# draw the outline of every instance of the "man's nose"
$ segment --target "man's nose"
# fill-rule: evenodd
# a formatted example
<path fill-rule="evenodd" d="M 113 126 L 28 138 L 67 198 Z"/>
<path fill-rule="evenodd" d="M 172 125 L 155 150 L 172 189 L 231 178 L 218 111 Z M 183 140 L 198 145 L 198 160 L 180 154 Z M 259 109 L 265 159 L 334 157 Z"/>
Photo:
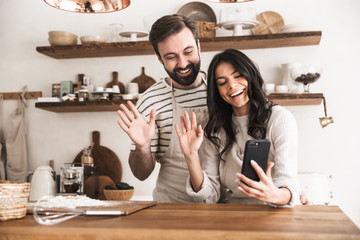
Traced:
<path fill-rule="evenodd" d="M 181 68 L 186 68 L 188 64 L 188 61 L 186 57 L 181 55 L 180 55 L 178 59 L 178 67 Z"/>

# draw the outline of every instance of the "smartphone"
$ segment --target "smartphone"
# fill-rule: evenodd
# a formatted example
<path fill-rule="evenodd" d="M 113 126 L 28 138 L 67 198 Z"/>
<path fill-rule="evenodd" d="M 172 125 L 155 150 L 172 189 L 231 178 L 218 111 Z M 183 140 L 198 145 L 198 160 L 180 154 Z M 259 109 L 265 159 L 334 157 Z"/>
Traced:
<path fill-rule="evenodd" d="M 249 161 L 253 160 L 256 161 L 261 168 L 262 168 L 264 172 L 266 172 L 271 142 L 267 139 L 263 139 L 259 140 L 249 140 L 246 142 L 243 163 L 241 173 L 247 177 L 255 181 L 260 181 L 260 180 L 256 172 L 253 168 Z"/>

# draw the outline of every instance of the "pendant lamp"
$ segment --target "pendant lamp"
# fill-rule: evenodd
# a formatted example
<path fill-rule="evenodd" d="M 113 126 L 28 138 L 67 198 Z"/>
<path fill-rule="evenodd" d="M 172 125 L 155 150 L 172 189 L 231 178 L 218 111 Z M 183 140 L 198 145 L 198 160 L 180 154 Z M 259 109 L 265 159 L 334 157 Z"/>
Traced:
<path fill-rule="evenodd" d="M 238 3 L 247 2 L 254 1 L 252 0 L 205 0 L 209 2 L 222 3 Z"/>
<path fill-rule="evenodd" d="M 55 8 L 62 10 L 79 13 L 108 13 L 118 11 L 124 9 L 130 5 L 130 0 L 44 0 L 47 4 Z"/>

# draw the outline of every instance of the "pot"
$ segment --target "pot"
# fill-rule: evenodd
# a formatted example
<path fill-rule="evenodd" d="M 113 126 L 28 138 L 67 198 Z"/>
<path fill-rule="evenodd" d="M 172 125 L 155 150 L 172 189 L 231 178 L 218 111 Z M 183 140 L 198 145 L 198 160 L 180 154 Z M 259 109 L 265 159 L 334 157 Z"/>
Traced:
<path fill-rule="evenodd" d="M 36 201 L 40 199 L 42 197 L 46 195 L 55 196 L 56 192 L 56 175 L 52 168 L 48 166 L 40 166 L 33 172 L 29 171 L 26 178 L 26 182 L 31 182 L 29 201 Z"/>

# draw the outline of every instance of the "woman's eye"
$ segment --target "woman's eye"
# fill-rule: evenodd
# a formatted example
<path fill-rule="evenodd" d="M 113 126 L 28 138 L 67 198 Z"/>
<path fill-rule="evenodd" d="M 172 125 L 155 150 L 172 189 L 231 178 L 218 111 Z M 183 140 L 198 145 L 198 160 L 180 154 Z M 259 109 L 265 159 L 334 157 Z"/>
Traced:
<path fill-rule="evenodd" d="M 221 86 L 225 85 L 226 82 L 224 81 L 220 82 L 217 82 L 218 85 Z"/>

